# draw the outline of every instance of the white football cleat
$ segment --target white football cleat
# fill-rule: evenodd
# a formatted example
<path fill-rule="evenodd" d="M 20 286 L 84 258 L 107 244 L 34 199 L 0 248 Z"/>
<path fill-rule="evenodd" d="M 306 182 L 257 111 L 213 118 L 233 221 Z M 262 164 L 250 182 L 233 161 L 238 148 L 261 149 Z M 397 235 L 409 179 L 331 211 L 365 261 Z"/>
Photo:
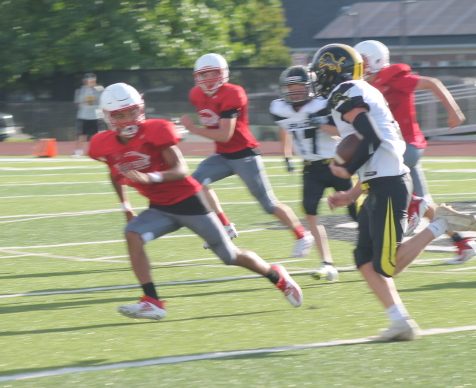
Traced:
<path fill-rule="evenodd" d="M 224 225 L 224 228 L 227 233 L 228 236 L 231 240 L 238 237 L 238 232 L 235 227 L 235 223 L 231 223 L 227 225 Z M 203 247 L 205 249 L 209 249 L 209 246 L 207 242 L 204 242 Z"/>
<path fill-rule="evenodd" d="M 283 292 L 289 303 L 295 307 L 301 306 L 303 300 L 303 296 L 302 291 L 300 287 L 292 278 L 284 267 L 276 264 L 270 267 L 277 272 L 280 277 L 276 287 Z"/>
<path fill-rule="evenodd" d="M 452 207 L 445 204 L 441 204 L 436 208 L 435 213 L 435 219 L 441 219 L 441 218 L 445 220 L 449 231 L 476 231 L 476 216 L 459 212 L 452 208 Z"/>
<path fill-rule="evenodd" d="M 128 317 L 133 318 L 143 318 L 147 319 L 160 320 L 166 316 L 165 303 L 164 301 L 159 300 L 146 296 L 142 296 L 138 303 L 127 305 L 123 305 L 118 307 L 118 312 Z"/>
<path fill-rule="evenodd" d="M 408 318 L 399 320 L 393 321 L 389 327 L 381 332 L 378 336 L 373 339 L 380 341 L 410 341 L 419 338 L 419 332 L 420 330 L 416 322 L 412 319 Z"/>
<path fill-rule="evenodd" d="M 476 256 L 476 241 L 470 238 L 463 238 L 462 240 L 454 242 L 457 252 L 456 256 L 452 259 L 446 261 L 446 264 L 462 264 L 469 260 L 474 256 Z"/>
<path fill-rule="evenodd" d="M 329 264 L 322 264 L 312 275 L 315 279 L 319 280 L 324 278 L 330 282 L 334 282 L 338 281 L 339 277 L 338 269 L 334 266 Z"/>
<path fill-rule="evenodd" d="M 304 257 L 308 255 L 312 246 L 314 243 L 314 239 L 311 233 L 307 231 L 306 231 L 304 235 L 301 239 L 296 240 L 292 253 L 292 257 L 298 258 L 300 257 Z"/>

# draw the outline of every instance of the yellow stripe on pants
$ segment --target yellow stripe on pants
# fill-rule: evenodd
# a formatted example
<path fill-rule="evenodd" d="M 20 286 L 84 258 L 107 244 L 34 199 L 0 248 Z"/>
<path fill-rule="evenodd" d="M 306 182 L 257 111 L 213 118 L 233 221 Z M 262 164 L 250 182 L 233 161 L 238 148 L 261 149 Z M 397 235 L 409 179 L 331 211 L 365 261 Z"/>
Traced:
<path fill-rule="evenodd" d="M 395 269 L 395 262 L 397 246 L 396 237 L 396 231 L 394 219 L 393 205 L 390 197 L 388 200 L 385 221 L 385 227 L 383 237 L 383 243 L 381 255 L 381 267 L 384 273 L 389 276 L 393 276 Z"/>

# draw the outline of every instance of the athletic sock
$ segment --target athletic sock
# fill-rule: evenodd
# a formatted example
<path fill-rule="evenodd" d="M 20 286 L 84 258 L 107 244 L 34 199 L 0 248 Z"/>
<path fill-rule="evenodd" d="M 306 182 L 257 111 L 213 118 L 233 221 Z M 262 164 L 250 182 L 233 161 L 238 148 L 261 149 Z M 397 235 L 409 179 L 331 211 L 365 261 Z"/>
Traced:
<path fill-rule="evenodd" d="M 277 284 L 279 280 L 280 276 L 279 273 L 275 270 L 274 269 L 270 269 L 270 271 L 264 276 L 267 277 L 273 284 Z"/>
<path fill-rule="evenodd" d="M 456 232 L 454 232 L 451 236 L 452 241 L 454 242 L 458 242 L 462 240 L 463 240 L 463 238 L 460 233 Z"/>
<path fill-rule="evenodd" d="M 447 224 L 446 220 L 440 218 L 433 221 L 429 224 L 427 228 L 431 231 L 434 236 L 434 238 L 436 238 L 440 236 L 446 232 L 448 227 Z"/>
<path fill-rule="evenodd" d="M 150 282 L 151 283 L 142 284 L 141 286 L 145 295 L 147 296 L 155 299 L 158 300 L 158 294 L 155 287 L 154 283 Z"/>
<path fill-rule="evenodd" d="M 217 214 L 218 217 L 221 223 L 225 226 L 230 224 L 230 222 L 228 218 L 227 217 L 224 212 Z"/>
<path fill-rule="evenodd" d="M 386 309 L 386 312 L 390 320 L 393 321 L 405 319 L 407 319 L 409 316 L 408 312 L 403 304 L 395 304 Z"/>
<path fill-rule="evenodd" d="M 300 225 L 293 229 L 293 231 L 296 237 L 296 239 L 300 239 L 304 237 L 305 233 L 305 229 L 304 226 Z"/>

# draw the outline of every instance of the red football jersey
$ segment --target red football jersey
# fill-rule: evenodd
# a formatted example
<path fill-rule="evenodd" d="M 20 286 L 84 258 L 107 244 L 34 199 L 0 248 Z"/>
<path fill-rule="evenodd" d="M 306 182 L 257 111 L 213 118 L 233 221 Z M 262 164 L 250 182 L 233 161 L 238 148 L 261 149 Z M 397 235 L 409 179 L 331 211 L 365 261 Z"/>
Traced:
<path fill-rule="evenodd" d="M 242 87 L 234 84 L 226 83 L 218 89 L 218 91 L 212 96 L 207 96 L 200 88 L 196 86 L 191 89 L 189 96 L 190 102 L 195 107 L 200 119 L 202 125 L 211 130 L 219 128 L 219 120 L 222 112 L 226 112 L 232 110 L 238 110 L 238 115 L 234 132 L 229 141 L 225 142 L 215 142 L 217 153 L 231 153 L 240 151 L 246 148 L 255 148 L 259 144 L 249 128 L 248 117 L 248 101 L 246 93 Z"/>
<path fill-rule="evenodd" d="M 411 66 L 404 64 L 393 64 L 381 69 L 372 83 L 373 86 L 380 90 L 388 102 L 390 109 L 399 125 L 405 142 L 419 148 L 425 148 L 427 143 L 418 123 L 415 105 L 415 90 L 420 78 L 417 74 L 412 73 Z"/>
<path fill-rule="evenodd" d="M 151 119 L 143 122 L 139 127 L 138 133 L 125 144 L 119 142 L 116 132 L 112 130 L 100 132 L 93 136 L 90 143 L 89 152 L 90 157 L 106 163 L 112 174 L 120 183 L 133 187 L 141 194 L 148 198 L 152 204 L 163 205 L 172 205 L 178 203 L 200 191 L 201 187 L 200 183 L 190 176 L 179 180 L 150 184 L 142 184 L 130 181 L 123 174 L 128 171 L 135 170 L 145 173 L 166 170 L 170 168 L 163 158 L 161 153 L 163 149 L 177 144 L 179 140 L 173 124 L 167 120 L 157 119 Z"/>

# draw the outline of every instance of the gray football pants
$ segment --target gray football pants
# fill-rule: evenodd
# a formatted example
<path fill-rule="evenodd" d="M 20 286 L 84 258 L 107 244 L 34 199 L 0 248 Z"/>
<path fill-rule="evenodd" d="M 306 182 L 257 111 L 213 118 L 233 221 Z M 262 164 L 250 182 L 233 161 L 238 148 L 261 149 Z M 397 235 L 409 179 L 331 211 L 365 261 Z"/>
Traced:
<path fill-rule="evenodd" d="M 426 181 L 420 160 L 424 152 L 424 149 L 419 149 L 410 144 L 406 144 L 406 150 L 403 156 L 405 165 L 410 168 L 410 173 L 412 180 L 415 194 L 420 197 L 424 197 L 429 195 L 429 193 Z"/>
<path fill-rule="evenodd" d="M 141 213 L 127 224 L 125 231 L 138 233 L 142 238 L 145 243 L 152 240 L 173 232 L 183 227 L 187 227 L 205 240 L 208 244 L 210 249 L 227 265 L 233 265 L 237 257 L 238 249 L 230 239 L 215 213 L 211 212 L 204 215 L 181 215 L 169 213 L 153 208 L 149 208 Z"/>
<path fill-rule="evenodd" d="M 262 159 L 260 155 L 250 156 L 238 159 L 227 159 L 217 153 L 202 161 L 192 175 L 196 179 L 203 184 L 207 185 L 233 175 L 238 175 L 248 188 L 251 194 L 256 198 L 267 213 L 273 214 L 276 208 L 277 200 L 267 177 Z"/>

